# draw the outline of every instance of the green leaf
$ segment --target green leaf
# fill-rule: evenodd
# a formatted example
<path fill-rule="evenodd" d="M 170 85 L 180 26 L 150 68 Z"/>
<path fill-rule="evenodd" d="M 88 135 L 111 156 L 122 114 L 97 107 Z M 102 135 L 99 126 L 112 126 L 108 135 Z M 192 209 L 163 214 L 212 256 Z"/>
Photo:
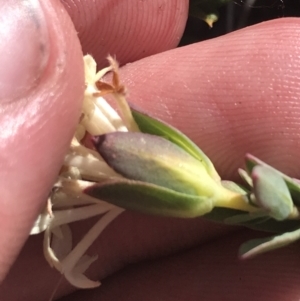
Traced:
<path fill-rule="evenodd" d="M 269 168 L 276 172 L 283 178 L 286 183 L 291 194 L 292 198 L 294 202 L 297 206 L 300 206 L 300 183 L 296 180 L 288 176 L 269 165 L 252 155 L 248 154 L 247 154 L 245 159 L 248 173 L 251 174 L 253 168 L 257 165 L 264 166 Z"/>
<path fill-rule="evenodd" d="M 207 172 L 204 165 L 175 144 L 161 137 L 138 132 L 116 132 L 94 137 L 95 146 L 97 150 L 107 163 L 111 167 L 126 178 L 150 183 L 187 194 L 195 195 L 212 196 L 219 192 L 225 190 L 220 184 L 215 182 Z"/>
<path fill-rule="evenodd" d="M 157 119 L 153 118 L 148 115 L 131 108 L 133 117 L 142 132 L 154 135 L 160 136 L 172 142 L 177 145 L 203 164 L 206 168 L 211 177 L 218 181 L 220 180 L 220 176 L 218 174 L 209 158 L 185 135 L 179 131 L 175 128 Z"/>
<path fill-rule="evenodd" d="M 280 235 L 261 239 L 257 239 L 251 240 L 245 243 L 241 246 L 239 250 L 239 254 L 242 259 L 245 259 L 253 257 L 257 255 L 289 245 L 300 239 L 300 229 L 297 230 L 292 232 L 288 232 Z"/>
<path fill-rule="evenodd" d="M 186 218 L 192 218 L 203 215 L 212 210 L 213 205 L 210 199 L 205 197 L 198 197 L 176 192 L 172 190 L 143 182 L 129 180 L 108 181 L 100 184 L 96 184 L 84 190 L 84 193 L 123 208 L 149 214 Z"/>
<path fill-rule="evenodd" d="M 286 184 L 282 177 L 275 171 L 265 166 L 255 166 L 252 170 L 253 189 L 255 197 L 257 202 L 262 208 L 266 209 L 270 216 L 277 220 L 283 220 L 287 218 L 292 214 L 294 207 L 292 199 L 290 193 Z"/>
<path fill-rule="evenodd" d="M 270 218 L 266 213 L 266 212 L 261 211 L 258 212 L 251 213 L 245 214 L 241 214 L 235 215 L 231 217 L 225 219 L 224 222 L 228 224 L 242 225 L 246 223 L 247 222 L 253 221 L 256 222 L 256 223 L 265 221 Z"/>
<path fill-rule="evenodd" d="M 271 218 L 267 219 L 264 217 L 253 219 L 248 219 L 248 212 L 233 209 L 225 208 L 215 207 L 212 211 L 205 215 L 204 218 L 214 221 L 224 223 L 232 218 L 234 219 L 236 215 L 239 220 L 238 225 L 246 227 L 252 229 L 267 232 L 280 233 L 289 231 L 293 231 L 299 228 L 300 226 L 299 220 L 291 220 L 277 221 Z M 241 216 L 245 216 L 244 220 Z"/>
<path fill-rule="evenodd" d="M 236 192 L 240 194 L 247 194 L 248 192 L 249 191 L 245 189 L 245 188 L 240 185 L 239 185 L 234 182 L 226 180 L 222 180 L 221 182 L 223 186 L 224 187 L 232 191 Z"/>
<path fill-rule="evenodd" d="M 248 173 L 244 170 L 240 168 L 239 167 L 238 172 L 239 174 L 242 179 L 247 183 L 249 187 L 252 187 L 253 185 L 252 180 Z"/>

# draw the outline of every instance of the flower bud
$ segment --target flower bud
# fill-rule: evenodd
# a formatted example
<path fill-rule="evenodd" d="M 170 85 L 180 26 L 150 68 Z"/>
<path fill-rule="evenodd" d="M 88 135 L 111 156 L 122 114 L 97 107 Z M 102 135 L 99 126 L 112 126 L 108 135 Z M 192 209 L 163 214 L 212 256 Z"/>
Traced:
<path fill-rule="evenodd" d="M 126 179 L 112 180 L 94 185 L 85 190 L 87 194 L 121 207 L 146 213 L 182 217 L 193 217 L 203 215 L 211 211 L 214 206 L 227 207 L 242 210 L 250 210 L 254 209 L 248 205 L 243 194 L 226 189 L 221 182 L 212 177 L 204 164 L 177 145 L 161 137 L 143 133 L 128 133 L 115 132 L 94 138 L 95 147 L 108 165 Z"/>
<path fill-rule="evenodd" d="M 112 168 L 126 178 L 149 183 L 174 190 L 183 193 L 191 195 L 204 195 L 210 197 L 214 195 L 216 190 L 218 185 L 208 174 L 204 165 L 175 144 L 161 137 L 142 133 L 128 133 L 117 132 L 99 136 L 95 138 L 95 145 L 97 150 L 107 163 Z"/>

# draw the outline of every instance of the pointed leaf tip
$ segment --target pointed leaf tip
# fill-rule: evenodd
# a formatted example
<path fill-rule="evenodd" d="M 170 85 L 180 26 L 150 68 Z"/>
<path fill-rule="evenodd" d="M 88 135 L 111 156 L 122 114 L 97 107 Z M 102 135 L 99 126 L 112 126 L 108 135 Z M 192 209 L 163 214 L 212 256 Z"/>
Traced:
<path fill-rule="evenodd" d="M 287 218 L 293 211 L 293 202 L 290 193 L 286 184 L 283 178 L 275 171 L 265 166 L 255 166 L 252 171 L 253 186 L 256 199 L 259 204 L 268 211 L 271 216 L 277 220 L 283 220 Z"/>
<path fill-rule="evenodd" d="M 192 218 L 203 215 L 211 211 L 213 207 L 211 199 L 206 197 L 201 197 L 183 194 L 172 190 L 143 182 L 129 180 L 123 179 L 125 180 L 110 181 L 88 187 L 84 192 L 92 197 L 100 199 L 126 209 L 154 215 L 167 216 L 186 218 Z"/>
<path fill-rule="evenodd" d="M 247 259 L 266 252 L 287 246 L 295 242 L 300 239 L 300 229 L 299 229 L 292 232 L 288 232 L 275 236 L 259 239 L 254 239 L 247 242 L 242 245 L 241 246 L 239 250 L 239 255 L 241 259 Z"/>
<path fill-rule="evenodd" d="M 261 160 L 250 154 L 246 154 L 245 159 L 247 171 L 251 174 L 252 170 L 255 166 L 263 166 L 267 167 L 271 169 L 282 177 L 286 183 L 291 194 L 292 198 L 294 202 L 297 206 L 300 206 L 300 183 L 296 180 L 290 177 L 276 169 L 271 166 L 267 164 Z"/>

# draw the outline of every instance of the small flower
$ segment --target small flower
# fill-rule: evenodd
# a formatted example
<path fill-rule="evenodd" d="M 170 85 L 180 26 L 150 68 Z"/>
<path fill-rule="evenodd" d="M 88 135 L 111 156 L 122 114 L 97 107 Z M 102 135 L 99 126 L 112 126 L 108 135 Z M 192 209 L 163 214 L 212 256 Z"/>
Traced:
<path fill-rule="evenodd" d="M 245 226 L 257 229 L 277 232 L 281 235 L 272 238 L 253 242 L 242 246 L 241 256 L 247 257 L 288 244 L 300 238 L 299 213 L 297 206 L 300 202 L 300 183 L 283 174 L 250 155 L 246 157 L 247 171 L 238 170 L 249 188 L 244 188 L 231 181 L 222 181 L 209 158 L 183 133 L 159 120 L 130 108 L 126 100 L 126 89 L 120 82 L 117 63 L 112 57 L 108 58 L 110 66 L 96 73 L 96 63 L 90 55 L 84 57 L 86 85 L 81 117 L 56 183 L 53 187 L 45 207 L 33 225 L 31 234 L 44 233 L 44 255 L 50 266 L 56 268 L 73 285 L 79 288 L 92 288 L 100 285 L 99 281 L 91 281 L 84 274 L 92 262 L 96 260 L 98 256 L 89 256 L 85 254 L 91 245 L 108 225 L 126 209 L 158 215 L 188 218 L 201 216 L 226 223 Z M 72 233 L 68 224 L 73 222 L 90 218 L 101 214 L 100 219 L 86 234 L 77 245 L 73 246 Z M 102 97 L 110 93 L 115 99 L 120 111 L 120 116 Z M 112 83 L 105 83 L 101 78 L 108 72 L 112 72 Z M 93 141 L 94 145 L 86 143 L 87 138 Z"/>
<path fill-rule="evenodd" d="M 96 182 L 100 182 L 109 179 L 119 179 L 123 177 L 110 168 L 96 151 L 84 145 L 82 141 L 86 135 L 98 135 L 117 131 L 126 132 L 130 129 L 139 130 L 133 119 L 125 98 L 125 91 L 121 87 L 118 77 L 118 65 L 113 59 L 109 58 L 110 66 L 101 70 L 97 73 L 95 60 L 89 55 L 84 57 L 86 85 L 82 110 L 82 115 L 71 143 L 69 151 L 66 155 L 58 180 L 51 192 L 45 208 L 39 216 L 32 227 L 31 234 L 36 234 L 44 232 L 44 254 L 49 264 L 63 274 L 70 283 L 79 288 L 90 288 L 99 286 L 101 282 L 89 280 L 83 273 L 97 257 L 90 257 L 85 254 L 89 247 L 107 226 L 111 222 L 125 210 L 116 206 L 91 197 L 83 193 L 84 189 Z M 89 218 L 101 214 L 99 221 L 95 224 L 74 248 L 72 242 L 72 234 L 68 224 L 77 221 Z M 101 95 L 112 94 L 120 105 L 123 118 L 110 106 Z M 113 72 L 113 84 L 105 84 L 100 81 L 105 74 L 111 71 Z M 99 90 L 100 85 L 103 89 Z"/>

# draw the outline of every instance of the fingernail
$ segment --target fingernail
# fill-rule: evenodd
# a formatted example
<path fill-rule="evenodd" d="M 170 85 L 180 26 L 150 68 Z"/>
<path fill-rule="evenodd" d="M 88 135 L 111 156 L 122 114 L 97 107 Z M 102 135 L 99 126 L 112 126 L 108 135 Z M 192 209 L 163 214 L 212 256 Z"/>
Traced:
<path fill-rule="evenodd" d="M 38 85 L 47 65 L 49 58 L 50 46 L 46 20 L 42 9 L 38 0 L 19 1 L 9 0 L 7 1 L 2 1 L 6 4 L 0 4 L 0 93 L 0 103 L 6 103 L 25 97 L 33 89 Z"/>

